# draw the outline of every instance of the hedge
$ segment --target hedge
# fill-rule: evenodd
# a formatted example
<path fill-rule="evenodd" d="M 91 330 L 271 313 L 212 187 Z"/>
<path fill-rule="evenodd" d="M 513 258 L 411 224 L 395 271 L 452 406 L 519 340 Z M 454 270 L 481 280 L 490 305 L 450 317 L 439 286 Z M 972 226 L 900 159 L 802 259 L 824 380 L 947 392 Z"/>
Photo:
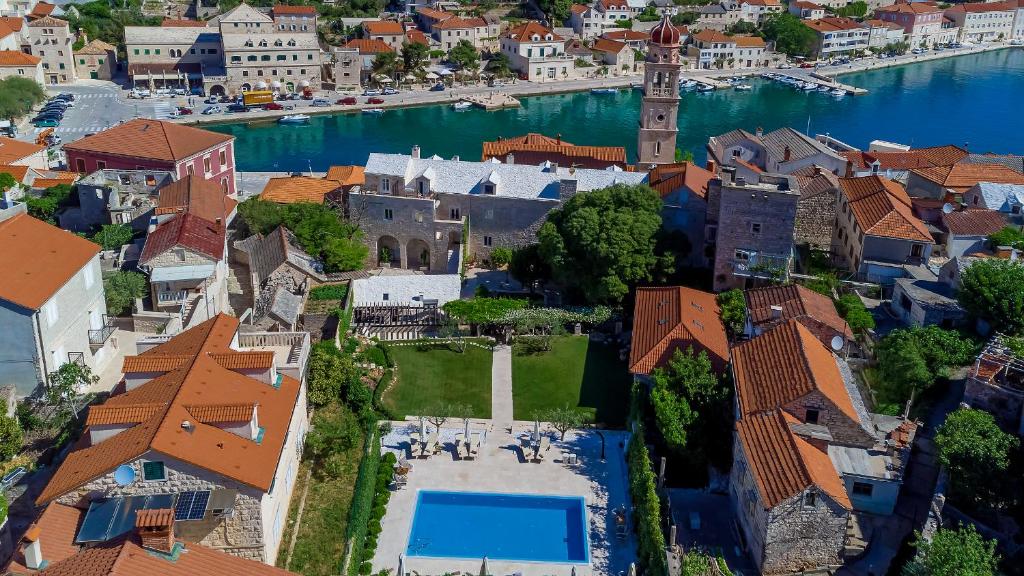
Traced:
<path fill-rule="evenodd" d="M 642 424 L 636 419 L 634 430 L 627 452 L 627 461 L 629 473 L 630 493 L 633 505 L 633 519 L 638 541 L 637 558 L 642 573 L 648 576 L 665 576 L 667 572 L 665 549 L 665 537 L 662 530 L 661 503 L 656 490 L 656 480 L 649 454 L 645 444 Z M 638 384 L 634 384 L 633 395 L 633 414 L 637 411 L 636 405 L 639 400 Z"/>
<path fill-rule="evenodd" d="M 365 455 L 360 463 L 355 484 L 346 532 L 346 538 L 351 544 L 350 555 L 348 559 L 348 575 L 355 576 L 360 573 L 363 562 L 363 552 L 374 499 L 376 492 L 376 482 L 382 458 L 377 455 L 377 447 L 378 437 L 376 427 L 367 432 L 367 448 L 370 452 Z"/>

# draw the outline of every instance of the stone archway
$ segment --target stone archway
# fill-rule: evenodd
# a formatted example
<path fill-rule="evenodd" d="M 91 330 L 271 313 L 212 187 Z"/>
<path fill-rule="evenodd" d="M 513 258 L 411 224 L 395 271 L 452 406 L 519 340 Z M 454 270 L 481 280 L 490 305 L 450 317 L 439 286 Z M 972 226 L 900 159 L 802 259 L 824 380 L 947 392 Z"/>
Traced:
<path fill-rule="evenodd" d="M 377 262 L 380 267 L 388 266 L 401 267 L 401 250 L 399 241 L 392 236 L 386 235 L 380 237 L 377 242 Z"/>
<path fill-rule="evenodd" d="M 285 88 L 286 92 L 290 93 L 295 92 L 295 86 L 294 82 L 285 82 Z"/>
<path fill-rule="evenodd" d="M 252 90 L 251 85 L 248 83 L 243 83 L 240 88 L 241 93 L 242 92 L 247 92 Z"/>
<path fill-rule="evenodd" d="M 209 94 L 212 96 L 224 96 L 226 93 L 224 86 L 217 84 L 210 86 Z"/>
<path fill-rule="evenodd" d="M 423 240 L 414 238 L 408 242 L 406 250 L 407 268 L 412 269 L 422 269 L 426 271 L 430 271 L 430 246 Z"/>

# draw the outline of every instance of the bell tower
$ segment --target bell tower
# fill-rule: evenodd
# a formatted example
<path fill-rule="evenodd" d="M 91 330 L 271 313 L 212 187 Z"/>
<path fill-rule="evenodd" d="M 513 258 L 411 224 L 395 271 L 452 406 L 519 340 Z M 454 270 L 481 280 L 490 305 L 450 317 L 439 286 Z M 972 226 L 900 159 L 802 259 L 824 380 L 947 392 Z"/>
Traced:
<path fill-rule="evenodd" d="M 675 162 L 675 151 L 678 129 L 677 120 L 679 105 L 679 85 L 681 65 L 680 58 L 680 33 L 671 22 L 670 17 L 666 17 L 651 30 L 645 67 L 642 105 L 639 122 L 638 145 L 638 162 L 641 167 Z"/>

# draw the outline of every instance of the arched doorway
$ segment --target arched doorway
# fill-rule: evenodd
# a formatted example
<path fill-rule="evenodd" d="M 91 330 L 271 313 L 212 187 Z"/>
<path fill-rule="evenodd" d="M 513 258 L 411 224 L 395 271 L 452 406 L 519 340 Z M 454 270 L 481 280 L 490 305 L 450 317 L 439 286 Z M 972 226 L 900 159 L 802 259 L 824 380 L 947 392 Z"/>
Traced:
<path fill-rule="evenodd" d="M 377 261 L 379 266 L 390 266 L 399 267 L 401 262 L 400 245 L 397 239 L 392 236 L 385 235 L 379 238 L 377 244 Z"/>
<path fill-rule="evenodd" d="M 294 82 L 285 82 L 285 88 L 288 93 L 291 93 L 295 91 L 295 86 Z"/>
<path fill-rule="evenodd" d="M 241 85 L 240 90 L 242 92 L 247 92 L 251 90 L 251 86 L 249 83 L 245 83 Z"/>
<path fill-rule="evenodd" d="M 216 85 L 212 85 L 208 93 L 212 96 L 224 96 L 226 93 L 224 86 L 218 84 Z"/>
<path fill-rule="evenodd" d="M 429 272 L 430 266 L 430 249 L 428 244 L 424 241 L 420 239 L 413 239 L 408 242 L 406 255 L 407 263 L 407 268 L 412 269 L 422 269 Z"/>

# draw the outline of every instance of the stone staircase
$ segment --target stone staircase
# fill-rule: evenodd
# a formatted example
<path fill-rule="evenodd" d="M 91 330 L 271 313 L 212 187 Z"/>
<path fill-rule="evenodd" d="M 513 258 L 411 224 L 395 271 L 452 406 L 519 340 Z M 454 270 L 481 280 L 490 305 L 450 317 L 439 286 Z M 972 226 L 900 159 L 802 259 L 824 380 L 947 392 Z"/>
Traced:
<path fill-rule="evenodd" d="M 871 527 L 870 523 L 862 523 L 857 514 L 851 514 L 850 518 L 847 525 L 843 556 L 845 560 L 850 560 L 861 556 L 866 550 L 870 541 L 870 537 Z"/>
<path fill-rule="evenodd" d="M 254 307 L 254 300 L 253 296 L 249 270 L 247 266 L 243 264 L 234 262 L 232 258 L 229 262 L 227 281 L 228 305 L 231 314 L 237 317 L 247 309 Z"/>

